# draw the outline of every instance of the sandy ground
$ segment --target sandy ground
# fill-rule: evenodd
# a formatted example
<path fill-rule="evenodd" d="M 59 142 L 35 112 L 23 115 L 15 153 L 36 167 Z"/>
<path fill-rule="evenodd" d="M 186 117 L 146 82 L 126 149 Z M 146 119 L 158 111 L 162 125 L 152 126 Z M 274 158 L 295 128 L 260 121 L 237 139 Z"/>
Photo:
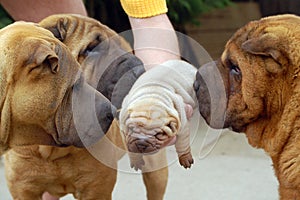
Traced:
<path fill-rule="evenodd" d="M 179 200 L 183 199 L 196 200 L 254 200 L 273 200 L 278 199 L 278 195 L 277 190 L 278 184 L 271 165 L 271 160 L 263 151 L 252 148 L 248 143 L 244 135 L 231 132 L 232 131 L 223 131 L 218 139 L 220 132 L 209 129 L 201 122 L 201 129 L 192 136 L 192 146 L 195 163 L 190 170 L 186 170 L 180 166 L 176 160 L 171 158 L 175 154 L 172 148 L 168 149 L 168 157 L 171 157 L 169 167 L 169 180 L 167 190 L 165 196 L 165 200 Z M 128 165 L 128 158 L 124 157 L 120 162 L 120 170 L 118 174 L 118 179 L 113 194 L 113 200 L 120 200 L 129 199 L 134 200 L 141 200 L 146 199 L 146 194 L 141 175 L 129 170 Z M 0 165 L 0 200 L 12 200 L 5 183 L 3 165 Z M 73 196 L 69 195 L 61 199 L 72 200 Z M 202 144 L 206 144 L 201 151 Z M 212 143 L 206 142 L 211 139 Z"/>

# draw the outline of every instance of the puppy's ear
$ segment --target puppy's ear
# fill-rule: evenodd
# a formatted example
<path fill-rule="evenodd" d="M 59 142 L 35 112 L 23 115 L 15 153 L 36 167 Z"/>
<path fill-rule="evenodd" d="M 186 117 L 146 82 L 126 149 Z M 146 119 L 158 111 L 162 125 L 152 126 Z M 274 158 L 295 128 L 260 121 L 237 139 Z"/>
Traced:
<path fill-rule="evenodd" d="M 47 44 L 41 44 L 36 50 L 34 54 L 34 58 L 36 58 L 32 61 L 35 62 L 36 66 L 45 65 L 49 66 L 52 72 L 52 73 L 56 73 L 59 71 L 59 67 L 58 56 L 55 51 L 53 45 Z"/>
<path fill-rule="evenodd" d="M 274 73 L 278 73 L 283 71 L 285 65 L 286 66 L 287 65 L 289 61 L 285 51 L 284 44 L 282 44 L 282 40 L 277 34 L 273 33 L 266 33 L 258 37 L 250 39 L 246 41 L 242 44 L 241 48 L 247 52 L 252 54 L 266 56 L 273 58 L 278 64 L 277 66 L 277 64 L 273 66 L 266 66 L 268 71 Z"/>

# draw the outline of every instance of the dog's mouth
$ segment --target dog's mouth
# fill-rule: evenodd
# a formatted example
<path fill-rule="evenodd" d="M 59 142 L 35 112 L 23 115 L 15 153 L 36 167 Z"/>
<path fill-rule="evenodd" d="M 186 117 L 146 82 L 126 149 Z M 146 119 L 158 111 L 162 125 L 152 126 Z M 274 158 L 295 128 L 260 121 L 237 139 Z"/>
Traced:
<path fill-rule="evenodd" d="M 246 129 L 247 125 L 241 126 L 232 125 L 228 127 L 228 129 L 238 133 L 244 133 Z"/>
<path fill-rule="evenodd" d="M 56 114 L 55 120 L 55 124 L 57 129 L 57 134 L 56 139 L 58 143 L 64 146 L 75 145 L 73 146 L 80 147 L 89 146 L 100 140 L 108 130 L 114 118 L 116 112 L 114 107 L 106 98 L 93 88 L 86 83 L 81 75 L 67 91 L 65 96 Z"/>
<path fill-rule="evenodd" d="M 225 128 L 228 126 L 225 121 L 226 115 L 226 111 L 228 100 L 228 77 L 226 76 L 227 72 L 224 70 L 219 61 L 211 62 L 206 64 L 199 69 L 196 76 L 196 80 L 193 86 L 196 92 L 199 104 L 199 109 L 200 113 L 211 127 L 219 129 L 221 128 Z"/>

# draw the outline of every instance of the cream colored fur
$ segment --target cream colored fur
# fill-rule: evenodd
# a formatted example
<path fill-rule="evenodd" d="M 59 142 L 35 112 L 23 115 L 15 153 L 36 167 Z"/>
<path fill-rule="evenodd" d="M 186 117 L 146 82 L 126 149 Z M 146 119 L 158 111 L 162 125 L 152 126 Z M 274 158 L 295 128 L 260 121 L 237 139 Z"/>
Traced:
<path fill-rule="evenodd" d="M 137 80 L 129 93 L 124 100 L 120 114 L 120 124 L 121 132 L 125 133 L 125 139 L 131 135 L 128 135 L 129 127 L 131 123 L 144 123 L 143 127 L 147 125 L 147 129 L 153 129 L 153 130 L 161 128 L 169 137 L 176 136 L 177 138 L 175 145 L 179 158 L 187 154 L 190 154 L 190 134 L 188 126 L 188 118 L 186 114 L 186 105 L 190 105 L 194 110 L 198 108 L 196 96 L 192 86 L 195 79 L 196 68 L 186 62 L 178 60 L 172 60 L 164 63 L 151 69 L 145 73 Z M 163 124 L 169 116 L 175 119 L 175 130 L 170 130 Z M 151 113 L 151 116 L 147 116 L 147 112 L 152 108 L 158 112 L 155 114 Z M 149 131 L 143 134 L 155 136 L 156 132 L 154 131 Z M 166 116 L 161 112 L 165 112 L 169 115 Z M 155 115 L 160 115 L 157 120 Z"/>

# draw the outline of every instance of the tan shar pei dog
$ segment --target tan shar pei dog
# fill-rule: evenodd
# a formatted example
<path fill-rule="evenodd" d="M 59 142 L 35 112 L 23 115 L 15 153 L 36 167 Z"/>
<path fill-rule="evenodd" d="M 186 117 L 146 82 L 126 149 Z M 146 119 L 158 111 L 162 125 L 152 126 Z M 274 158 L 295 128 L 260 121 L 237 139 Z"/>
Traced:
<path fill-rule="evenodd" d="M 82 148 L 71 147 L 63 148 L 39 145 L 15 148 L 8 152 L 5 156 L 6 177 L 10 191 L 14 199 L 30 200 L 42 198 L 42 194 L 47 190 L 52 196 L 61 197 L 69 193 L 73 194 L 76 199 L 106 200 L 110 199 L 113 191 L 117 176 L 117 161 L 125 154 L 124 147 L 120 133 L 118 123 L 115 119 L 105 137 L 95 144 Z M 119 109 L 123 99 L 128 92 L 134 82 L 144 71 L 142 63 L 130 52 L 131 48 L 127 42 L 106 26 L 93 19 L 77 15 L 53 15 L 41 21 L 39 25 L 49 30 L 62 42 L 68 47 L 70 51 L 80 64 L 87 82 L 107 97 Z M 143 178 L 147 191 L 147 198 L 150 200 L 159 200 L 163 198 L 166 187 L 168 175 L 168 170 L 166 166 L 160 168 L 156 167 L 156 161 L 165 163 L 166 157 L 163 155 L 159 157 L 146 159 L 146 165 L 150 166 L 143 171 L 150 171 L 143 173 Z M 34 33 L 30 33 L 32 37 L 35 37 Z M 49 96 L 50 91 L 44 95 Z"/>
<path fill-rule="evenodd" d="M 237 31 L 227 43 L 221 58 L 217 63 L 217 70 L 212 63 L 200 69 L 194 86 L 197 92 L 200 111 L 208 123 L 216 128 L 230 127 L 237 132 L 244 132 L 252 146 L 258 148 L 263 148 L 272 158 L 274 170 L 279 182 L 280 200 L 300 200 L 300 194 L 300 83 L 300 17 L 292 15 L 278 15 L 251 22 Z M 213 100 L 218 96 L 218 101 Z M 222 88 L 226 91 L 222 94 Z M 213 91 L 218 91 L 218 95 Z"/>

